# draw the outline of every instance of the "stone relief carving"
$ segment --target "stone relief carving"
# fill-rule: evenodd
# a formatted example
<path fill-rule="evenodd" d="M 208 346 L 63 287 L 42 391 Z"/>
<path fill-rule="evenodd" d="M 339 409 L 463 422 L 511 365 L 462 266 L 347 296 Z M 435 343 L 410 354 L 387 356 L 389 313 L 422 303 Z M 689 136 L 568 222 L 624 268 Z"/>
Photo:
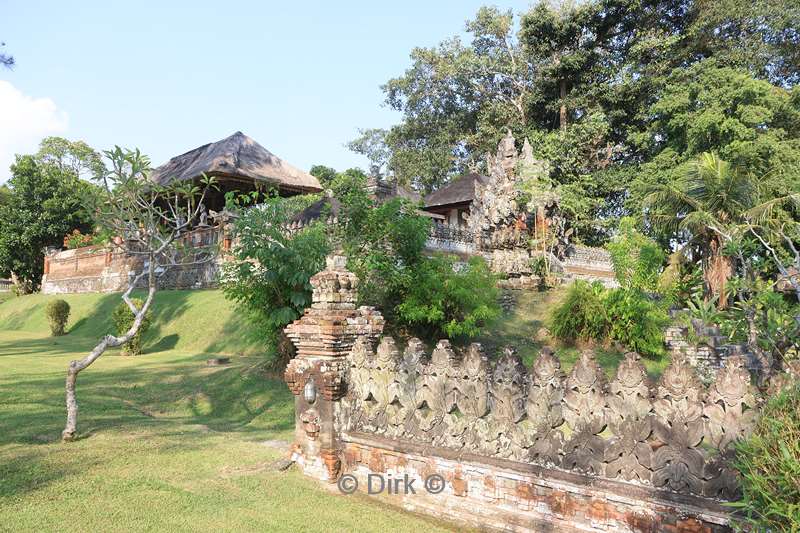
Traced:
<path fill-rule="evenodd" d="M 676 355 L 655 386 L 651 384 L 639 355 L 627 353 L 609 382 L 591 351 L 583 351 L 567 377 L 550 349 L 543 349 L 528 372 L 514 349 L 504 349 L 495 362 L 491 364 L 481 345 L 473 344 L 461 351 L 441 340 L 426 359 L 426 349 L 418 339 L 411 339 L 401 354 L 394 340 L 384 336 L 374 352 L 368 340 L 357 340 L 348 358 L 347 429 L 498 458 L 530 463 L 674 491 L 725 499 L 736 498 L 739 480 L 729 466 L 733 455 L 732 443 L 748 434 L 755 422 L 759 397 L 742 360 L 732 358 L 707 390 L 687 361 Z"/>
<path fill-rule="evenodd" d="M 702 395 L 703 387 L 697 375 L 686 359 L 676 354 L 662 376 L 656 393 L 654 427 L 655 436 L 663 445 L 656 450 L 653 463 L 653 484 L 658 487 L 664 487 L 677 492 L 702 493 L 702 482 L 705 457 L 703 453 L 698 447 L 703 437 L 704 429 Z"/>
<path fill-rule="evenodd" d="M 651 417 L 652 404 L 651 399 L 651 389 L 644 365 L 640 361 L 638 354 L 629 351 L 619 366 L 614 380 L 609 387 L 607 417 L 608 427 L 614 435 L 605 450 L 606 476 L 610 478 L 620 477 L 628 481 L 636 480 L 646 483 L 651 482 L 652 450 L 647 441 L 652 432 Z"/>

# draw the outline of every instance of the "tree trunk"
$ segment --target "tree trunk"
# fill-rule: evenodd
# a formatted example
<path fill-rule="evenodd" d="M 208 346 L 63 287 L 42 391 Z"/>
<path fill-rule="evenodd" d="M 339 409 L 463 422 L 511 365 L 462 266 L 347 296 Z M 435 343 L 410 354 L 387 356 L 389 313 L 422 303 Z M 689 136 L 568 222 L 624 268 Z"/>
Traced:
<path fill-rule="evenodd" d="M 149 287 L 148 296 L 143 306 L 135 313 L 136 317 L 132 326 L 124 335 L 117 337 L 109 335 L 105 336 L 83 360 L 73 360 L 69 364 L 66 380 L 66 396 L 67 418 L 66 424 L 62 434 L 62 440 L 66 442 L 75 440 L 77 429 L 77 423 L 78 405 L 76 397 L 76 385 L 78 374 L 88 367 L 104 353 L 109 347 L 115 347 L 125 344 L 137 333 L 152 302 L 156 290 L 153 264 L 151 259 L 149 271 Z M 137 277 L 123 296 L 128 305 L 132 305 L 128 299 L 131 292 L 140 278 Z"/>
<path fill-rule="evenodd" d="M 718 309 L 724 309 L 728 306 L 726 290 L 727 282 L 732 273 L 732 265 L 731 258 L 722 255 L 721 246 L 718 240 L 712 240 L 710 244 L 711 255 L 707 261 L 704 275 L 706 283 L 711 294 L 718 297 Z"/>
<path fill-rule="evenodd" d="M 566 80 L 561 79 L 560 84 L 560 97 L 561 103 L 559 113 L 560 124 L 560 128 L 562 132 L 566 131 L 567 125 L 567 109 L 565 100 L 567 95 L 567 91 Z"/>

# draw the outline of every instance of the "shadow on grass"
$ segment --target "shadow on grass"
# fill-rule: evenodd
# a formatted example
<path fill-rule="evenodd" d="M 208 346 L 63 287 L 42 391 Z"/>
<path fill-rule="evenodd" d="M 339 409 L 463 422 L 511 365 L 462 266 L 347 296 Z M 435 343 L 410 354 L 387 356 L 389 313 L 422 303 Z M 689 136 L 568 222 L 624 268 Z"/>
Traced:
<path fill-rule="evenodd" d="M 0 499 L 18 497 L 30 492 L 40 490 L 47 485 L 66 477 L 78 474 L 94 467 L 98 463 L 90 461 L 86 461 L 69 466 L 52 464 L 43 454 L 37 451 L 28 451 L 14 454 L 13 460 L 5 461 L 0 464 L 0 490 Z"/>
<path fill-rule="evenodd" d="M 179 334 L 172 334 L 161 338 L 158 342 L 150 346 L 145 346 L 143 349 L 144 353 L 156 353 L 173 349 L 175 348 L 180 338 Z"/>
<path fill-rule="evenodd" d="M 202 425 L 214 431 L 249 433 L 262 439 L 272 434 L 290 431 L 294 427 L 293 398 L 283 382 L 265 377 L 255 369 L 255 359 L 250 359 L 225 368 L 210 368 L 205 365 L 206 354 L 173 361 L 166 369 L 163 360 L 158 368 L 148 364 L 111 370 L 97 366 L 88 368 L 80 374 L 77 386 L 79 409 L 78 427 L 82 434 L 126 427 L 137 429 L 143 424 L 163 419 L 178 423 Z M 51 372 L 48 376 L 33 378 L 22 375 L 0 380 L 0 444 L 41 444 L 57 440 L 65 422 L 64 393 L 64 375 Z"/>

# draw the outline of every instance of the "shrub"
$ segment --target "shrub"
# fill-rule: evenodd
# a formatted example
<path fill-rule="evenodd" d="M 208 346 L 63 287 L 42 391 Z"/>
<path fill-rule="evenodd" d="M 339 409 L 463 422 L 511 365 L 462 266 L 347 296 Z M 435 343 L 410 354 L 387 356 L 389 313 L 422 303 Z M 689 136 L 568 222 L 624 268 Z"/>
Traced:
<path fill-rule="evenodd" d="M 366 189 L 366 176 L 349 170 L 339 175 L 332 186 L 340 202 L 339 221 L 335 236 L 348 259 L 348 268 L 358 276 L 360 303 L 379 307 L 392 318 L 391 314 L 402 297 L 409 280 L 417 271 L 426 258 L 424 251 L 430 228 L 430 219 L 419 214 L 417 206 L 403 198 L 394 198 L 378 204 L 370 198 Z"/>
<path fill-rule="evenodd" d="M 666 256 L 661 247 L 654 241 L 636 230 L 634 218 L 625 217 L 620 220 L 619 233 L 606 246 L 611 256 L 616 278 L 621 287 L 635 289 L 647 292 L 655 292 L 658 288 L 660 276 Z"/>
<path fill-rule="evenodd" d="M 664 329 L 670 322 L 669 316 L 663 306 L 654 301 L 645 294 L 635 289 L 620 288 L 608 291 L 605 298 L 605 306 L 609 324 L 608 335 L 610 339 L 621 343 L 628 349 L 646 356 L 658 356 L 664 354 Z"/>
<path fill-rule="evenodd" d="M 432 340 L 444 337 L 475 337 L 480 331 L 482 326 L 499 316 L 498 291 L 495 277 L 490 271 L 485 261 L 478 257 L 471 258 L 465 266 L 458 269 L 454 258 L 450 256 L 437 256 L 421 262 L 409 278 L 403 294 L 401 303 L 396 308 L 398 318 L 419 336 Z"/>
<path fill-rule="evenodd" d="M 754 531 L 800 531 L 800 385 L 796 385 L 770 400 L 765 407 L 752 435 L 737 445 L 737 457 L 735 465 L 740 474 L 743 496 L 740 501 L 729 504 L 742 510 L 746 521 L 752 525 Z"/>
<path fill-rule="evenodd" d="M 65 334 L 65 328 L 69 318 L 70 312 L 70 307 L 68 303 L 61 299 L 58 299 L 49 301 L 46 307 L 46 316 L 47 316 L 52 336 L 60 336 Z"/>
<path fill-rule="evenodd" d="M 606 337 L 608 329 L 608 320 L 603 300 L 604 288 L 599 282 L 590 283 L 577 279 L 569 288 L 562 302 L 554 308 L 550 316 L 549 329 L 555 337 L 565 341 L 573 341 L 577 339 L 602 339 Z"/>
<path fill-rule="evenodd" d="M 112 320 L 115 326 L 118 335 L 124 335 L 131 327 L 135 319 L 135 315 L 125 302 L 121 302 L 114 310 L 112 314 Z M 148 310 L 141 324 L 139 329 L 129 342 L 122 346 L 122 351 L 123 355 L 138 355 L 142 353 L 142 344 L 141 339 L 148 329 L 151 322 L 151 312 Z M 144 303 L 142 300 L 134 298 L 132 301 L 137 308 L 141 308 Z"/>
<path fill-rule="evenodd" d="M 225 296 L 239 304 L 254 327 L 254 334 L 265 347 L 278 349 L 282 329 L 302 314 L 303 310 L 311 304 L 311 292 L 310 277 L 324 267 L 324 260 L 330 249 L 324 227 L 320 224 L 314 224 L 292 234 L 286 233 L 283 229 L 300 205 L 279 197 L 270 197 L 256 208 L 244 210 L 236 223 L 237 244 L 232 251 L 233 261 L 224 264 L 220 283 Z M 271 361 L 277 365 L 282 361 Z"/>

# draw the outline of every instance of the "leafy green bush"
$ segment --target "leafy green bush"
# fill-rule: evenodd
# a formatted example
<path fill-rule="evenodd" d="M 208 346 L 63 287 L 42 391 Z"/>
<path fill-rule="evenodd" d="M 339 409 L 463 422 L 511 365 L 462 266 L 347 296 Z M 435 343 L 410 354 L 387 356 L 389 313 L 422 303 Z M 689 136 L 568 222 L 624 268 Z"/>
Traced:
<path fill-rule="evenodd" d="M 800 531 L 800 385 L 796 385 L 771 399 L 767 404 L 752 435 L 737 445 L 737 458 L 735 466 L 741 475 L 743 496 L 741 501 L 730 504 L 744 512 L 746 521 L 750 523 L 755 531 L 774 531 L 791 532 Z"/>
<path fill-rule="evenodd" d="M 551 332 L 555 337 L 564 341 L 571 342 L 577 339 L 614 340 L 643 355 L 656 356 L 663 354 L 663 329 L 670 321 L 664 306 L 650 299 L 646 294 L 639 290 L 622 288 L 607 290 L 598 282 L 590 283 L 580 280 L 576 280 L 558 306 L 554 308 L 550 316 L 549 327 Z"/>
<path fill-rule="evenodd" d="M 606 337 L 608 330 L 608 319 L 603 299 L 605 290 L 599 282 L 589 283 L 582 280 L 576 280 L 569 288 L 562 302 L 551 311 L 549 329 L 555 337 L 565 341 L 573 341 L 577 339 L 593 339 L 600 340 Z"/>
<path fill-rule="evenodd" d="M 495 277 L 490 271 L 485 261 L 479 257 L 471 258 L 463 268 L 456 268 L 455 259 L 451 256 L 437 256 L 421 262 L 416 270 L 409 278 L 409 282 L 404 291 L 403 299 L 396 309 L 399 321 L 414 330 L 417 335 L 429 339 L 448 337 L 452 338 L 476 336 L 483 325 L 499 316 L 498 291 Z"/>
<path fill-rule="evenodd" d="M 232 252 L 234 259 L 223 267 L 221 286 L 226 296 L 243 306 L 259 334 L 259 340 L 269 347 L 288 345 L 281 341 L 281 331 L 287 324 L 296 319 L 311 302 L 310 277 L 324 267 L 325 256 L 333 249 L 340 248 L 348 258 L 348 267 L 358 278 L 359 304 L 379 307 L 389 323 L 412 330 L 418 335 L 430 339 L 443 336 L 468 337 L 476 335 L 487 322 L 499 314 L 494 277 L 482 259 L 471 260 L 463 270 L 455 270 L 453 258 L 430 258 L 424 253 L 431 223 L 429 218 L 419 214 L 417 205 L 398 197 L 378 204 L 367 192 L 365 175 L 356 169 L 336 175 L 331 186 L 336 204 L 336 225 L 332 227 L 319 222 L 289 235 L 284 228 L 301 206 L 295 199 L 267 198 L 258 207 L 245 211 L 236 223 L 237 245 Z"/>
<path fill-rule="evenodd" d="M 720 299 L 716 296 L 705 298 L 701 295 L 697 295 L 685 302 L 690 312 L 691 317 L 703 321 L 703 323 L 709 326 L 716 324 L 724 317 L 724 314 L 718 310 L 717 302 Z"/>
<path fill-rule="evenodd" d="M 125 302 L 121 302 L 114 310 L 112 314 L 112 321 L 114 324 L 118 335 L 123 335 L 130 329 L 134 322 L 135 318 L 134 314 Z M 142 353 L 142 337 L 150 327 L 152 317 L 149 309 L 141 324 L 139 329 L 129 342 L 122 346 L 122 351 L 123 355 L 138 355 Z M 133 298 L 131 300 L 137 308 L 141 308 L 144 303 L 141 299 Z"/>
<path fill-rule="evenodd" d="M 606 246 L 611 256 L 616 278 L 621 287 L 640 290 L 647 292 L 657 292 L 659 283 L 659 277 L 662 271 L 666 255 L 662 248 L 653 240 L 636 230 L 634 218 L 625 217 L 620 220 L 619 233 Z"/>
<path fill-rule="evenodd" d="M 52 336 L 60 336 L 65 334 L 65 328 L 69 318 L 70 312 L 70 307 L 68 303 L 61 299 L 56 299 L 48 302 L 45 310 Z"/>
<path fill-rule="evenodd" d="M 270 197 L 256 208 L 244 210 L 236 223 L 237 244 L 232 251 L 233 259 L 224 265 L 220 281 L 222 289 L 226 297 L 238 303 L 255 326 L 253 330 L 258 340 L 267 347 L 278 347 L 282 329 L 302 314 L 303 310 L 311 304 L 311 292 L 310 277 L 324 267 L 324 260 L 330 249 L 324 227 L 320 224 L 314 224 L 292 234 L 287 233 L 284 228 L 299 207 L 289 199 Z"/>
<path fill-rule="evenodd" d="M 664 328 L 669 324 L 670 320 L 664 306 L 654 301 L 641 291 L 628 288 L 618 288 L 607 292 L 604 300 L 608 319 L 608 335 L 610 339 L 621 343 L 628 349 L 646 356 L 658 356 L 664 354 Z"/>
<path fill-rule="evenodd" d="M 353 170 L 339 175 L 333 184 L 333 189 L 341 204 L 335 236 L 348 259 L 348 268 L 359 277 L 359 297 L 362 304 L 377 306 L 390 316 L 398 302 L 402 301 L 404 292 L 420 267 L 427 259 L 424 253 L 425 244 L 429 235 L 430 219 L 419 214 L 416 205 L 402 198 L 394 198 L 379 204 L 369 197 L 366 188 L 366 176 Z"/>
<path fill-rule="evenodd" d="M 724 315 L 724 319 L 720 321 L 721 328 L 728 337 L 737 342 L 749 342 L 753 336 L 759 348 L 770 354 L 777 360 L 783 360 L 795 358 L 800 347 L 800 327 L 795 317 L 800 316 L 800 307 L 793 295 L 786 295 L 776 291 L 774 284 L 771 280 L 758 279 L 746 282 L 740 278 L 732 278 L 728 284 L 732 292 L 739 295 L 735 302 Z"/>

